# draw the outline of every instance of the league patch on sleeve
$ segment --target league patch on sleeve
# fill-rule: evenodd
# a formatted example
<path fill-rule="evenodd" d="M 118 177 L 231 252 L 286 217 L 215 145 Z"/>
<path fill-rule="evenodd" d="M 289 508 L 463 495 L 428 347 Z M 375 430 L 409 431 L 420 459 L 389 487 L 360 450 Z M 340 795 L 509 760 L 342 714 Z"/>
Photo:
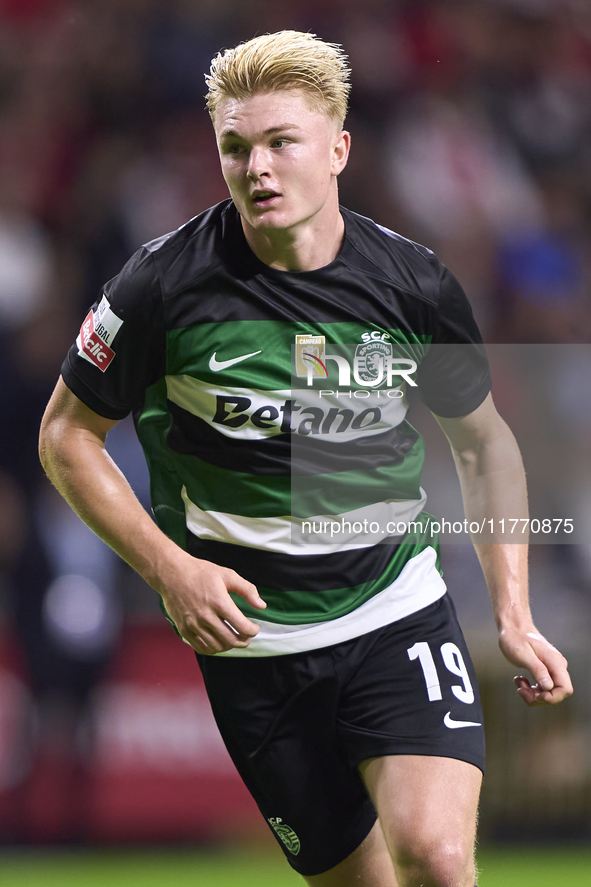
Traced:
<path fill-rule="evenodd" d="M 90 311 L 83 322 L 76 342 L 80 356 L 97 367 L 104 373 L 115 356 L 115 351 L 111 348 L 111 344 L 123 322 L 111 309 L 109 301 L 105 295 L 95 311 Z"/>

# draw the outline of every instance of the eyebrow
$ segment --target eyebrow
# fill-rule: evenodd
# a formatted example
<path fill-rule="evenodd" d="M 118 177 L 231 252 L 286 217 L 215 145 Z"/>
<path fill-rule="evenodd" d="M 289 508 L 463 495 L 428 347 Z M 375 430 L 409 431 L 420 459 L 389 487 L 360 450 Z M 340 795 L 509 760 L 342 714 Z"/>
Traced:
<path fill-rule="evenodd" d="M 263 136 L 270 136 L 279 132 L 284 132 L 288 130 L 299 130 L 302 128 L 294 123 L 287 123 L 269 128 L 263 132 Z M 220 134 L 220 138 L 230 138 L 234 137 L 239 138 L 244 138 L 240 134 L 230 128 L 229 130 L 225 130 Z"/>

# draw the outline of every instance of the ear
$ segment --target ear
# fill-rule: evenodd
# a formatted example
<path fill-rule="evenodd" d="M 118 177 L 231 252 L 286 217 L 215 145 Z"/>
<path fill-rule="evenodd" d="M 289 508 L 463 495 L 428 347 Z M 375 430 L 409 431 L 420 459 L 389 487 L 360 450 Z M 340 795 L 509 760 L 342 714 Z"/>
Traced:
<path fill-rule="evenodd" d="M 351 137 L 349 131 L 343 131 L 338 133 L 333 144 L 333 150 L 331 166 L 331 174 L 335 176 L 339 175 L 345 167 L 348 159 L 351 143 Z"/>

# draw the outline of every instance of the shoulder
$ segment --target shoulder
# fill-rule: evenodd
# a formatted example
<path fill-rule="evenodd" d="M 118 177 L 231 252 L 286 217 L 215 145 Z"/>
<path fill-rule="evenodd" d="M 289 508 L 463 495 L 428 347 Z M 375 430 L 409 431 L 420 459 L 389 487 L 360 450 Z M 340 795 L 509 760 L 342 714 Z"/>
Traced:
<path fill-rule="evenodd" d="M 122 271 L 142 276 L 151 274 L 155 276 L 164 295 L 173 294 L 193 283 L 223 263 L 222 248 L 228 226 L 228 216 L 233 205 L 231 200 L 226 200 L 210 208 L 191 219 L 179 228 L 143 245 Z"/>
<path fill-rule="evenodd" d="M 341 209 L 345 222 L 347 239 L 352 248 L 349 252 L 352 263 L 365 268 L 366 272 L 381 276 L 386 280 L 427 300 L 436 304 L 439 298 L 440 283 L 444 268 L 432 250 L 422 245 L 410 240 L 370 219 L 342 208 Z"/>

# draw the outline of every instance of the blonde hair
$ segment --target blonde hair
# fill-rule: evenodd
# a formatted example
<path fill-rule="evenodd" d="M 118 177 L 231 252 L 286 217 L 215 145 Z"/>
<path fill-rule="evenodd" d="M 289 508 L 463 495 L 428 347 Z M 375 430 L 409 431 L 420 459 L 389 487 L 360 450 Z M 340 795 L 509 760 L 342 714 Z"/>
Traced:
<path fill-rule="evenodd" d="M 286 30 L 271 34 L 262 35 L 218 54 L 212 61 L 209 75 L 205 77 L 208 88 L 207 107 L 214 123 L 218 106 L 226 98 L 247 98 L 257 93 L 285 89 L 300 89 L 306 93 L 314 108 L 325 113 L 342 128 L 346 114 L 350 85 L 350 70 L 347 65 L 347 56 L 339 45 L 325 42 L 313 34 L 290 30 Z"/>

